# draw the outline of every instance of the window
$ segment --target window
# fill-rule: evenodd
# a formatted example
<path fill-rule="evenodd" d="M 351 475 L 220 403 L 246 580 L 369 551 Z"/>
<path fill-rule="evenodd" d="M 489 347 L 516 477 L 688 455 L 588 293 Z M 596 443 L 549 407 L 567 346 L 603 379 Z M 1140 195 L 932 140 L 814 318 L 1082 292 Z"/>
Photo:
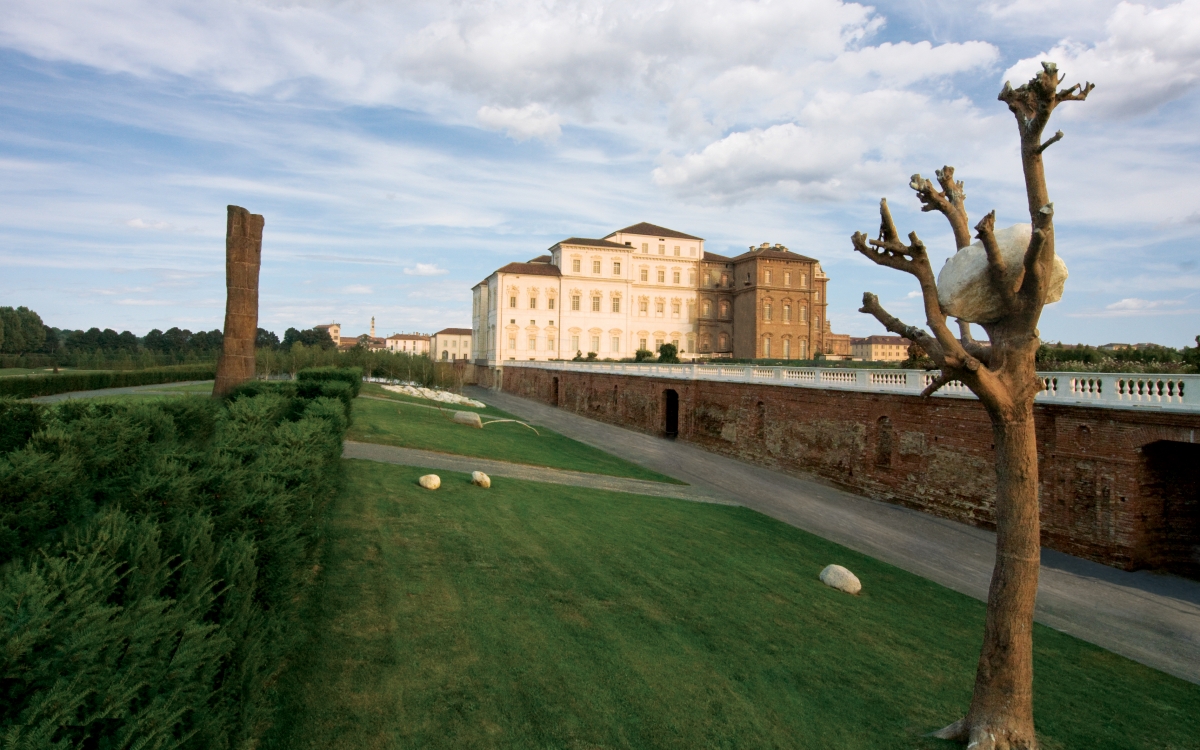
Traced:
<path fill-rule="evenodd" d="M 681 250 L 680 246 L 674 246 L 674 255 L 678 257 L 679 256 L 681 255 Z"/>
<path fill-rule="evenodd" d="M 799 322 L 803 323 L 807 322 L 807 307 L 802 305 L 799 309 Z"/>
<path fill-rule="evenodd" d="M 556 341 L 555 337 L 551 337 L 547 336 L 547 349 L 551 351 L 555 349 Z"/>
<path fill-rule="evenodd" d="M 676 318 L 680 317 L 681 306 L 679 301 L 673 301 L 671 306 L 672 308 L 672 316 Z"/>
<path fill-rule="evenodd" d="M 679 284 L 681 279 L 681 275 L 679 271 L 673 271 L 673 284 Z"/>
<path fill-rule="evenodd" d="M 672 344 L 676 349 L 678 353 L 679 350 L 679 343 L 680 345 L 679 339 L 672 339 Z"/>
<path fill-rule="evenodd" d="M 783 279 L 784 286 L 791 286 L 791 272 L 784 272 Z"/>
<path fill-rule="evenodd" d="M 593 296 L 592 299 L 592 312 L 599 312 L 601 308 L 601 296 Z"/>
<path fill-rule="evenodd" d="M 621 274 L 621 263 L 614 261 L 613 264 L 613 275 L 618 276 Z"/>
<path fill-rule="evenodd" d="M 572 295 L 571 300 L 571 311 L 580 311 L 580 295 Z"/>
<path fill-rule="evenodd" d="M 555 308 L 555 298 L 551 297 L 549 298 L 548 299 L 548 309 L 550 310 L 554 310 Z"/>
<path fill-rule="evenodd" d="M 594 352 L 598 353 L 599 349 L 600 337 L 597 335 L 593 335 L 591 338 L 591 347 L 590 352 Z"/>
<path fill-rule="evenodd" d="M 657 273 L 657 279 L 658 283 L 665 283 L 665 271 L 659 270 Z"/>
<path fill-rule="evenodd" d="M 806 274 L 802 273 L 801 272 L 799 280 L 799 285 L 801 288 L 805 288 L 807 284 L 807 278 Z"/>
<path fill-rule="evenodd" d="M 639 300 L 639 312 L 644 315 L 648 312 L 648 300 L 644 299 Z"/>
<path fill-rule="evenodd" d="M 597 260 L 593 260 L 593 274 L 597 274 L 601 273 L 601 261 Z"/>
<path fill-rule="evenodd" d="M 648 247 L 649 247 L 648 243 L 641 243 L 641 249 L 643 253 L 647 253 L 648 255 Z"/>
<path fill-rule="evenodd" d="M 611 340 L 611 351 L 614 353 L 618 353 L 620 350 L 620 337 L 614 335 Z"/>
<path fill-rule="evenodd" d="M 818 290 L 814 292 L 814 301 L 819 302 L 820 300 L 820 291 Z"/>
<path fill-rule="evenodd" d="M 640 279 L 643 283 L 648 281 L 648 270 L 643 268 L 640 272 Z"/>
<path fill-rule="evenodd" d="M 726 301 L 722 301 L 720 304 L 720 318 L 727 318 L 729 314 L 729 303 Z"/>
<path fill-rule="evenodd" d="M 612 302 L 612 313 L 620 313 L 620 298 L 613 297 Z"/>
<path fill-rule="evenodd" d="M 665 245 L 663 244 L 659 244 L 658 247 L 658 252 L 661 256 L 665 254 Z"/>
<path fill-rule="evenodd" d="M 790 359 L 790 340 L 786 339 L 783 342 L 783 359 Z"/>
<path fill-rule="evenodd" d="M 660 316 L 664 313 L 664 302 L 660 300 L 656 302 L 656 314 Z"/>
<path fill-rule="evenodd" d="M 689 270 L 688 281 L 689 286 L 696 286 L 696 274 L 695 270 Z"/>
<path fill-rule="evenodd" d="M 727 334 L 721 333 L 719 336 L 719 350 L 722 351 L 726 350 L 728 345 L 728 341 Z"/>
<path fill-rule="evenodd" d="M 530 309 L 537 309 L 537 297 L 530 297 L 529 304 Z"/>
<path fill-rule="evenodd" d="M 771 339 L 767 337 L 763 337 L 762 344 L 762 356 L 769 358 L 771 355 Z"/>
<path fill-rule="evenodd" d="M 572 259 L 572 271 L 576 273 L 580 273 L 580 265 L 581 263 L 579 259 Z"/>
<path fill-rule="evenodd" d="M 712 313 L 712 305 L 710 300 L 704 300 L 702 308 L 702 315 L 705 317 L 711 317 Z"/>
<path fill-rule="evenodd" d="M 791 322 L 791 309 L 790 305 L 783 305 L 783 320 L 786 324 Z"/>
<path fill-rule="evenodd" d="M 687 303 L 687 317 L 689 322 L 695 321 L 695 304 L 694 300 L 689 300 Z"/>
<path fill-rule="evenodd" d="M 655 347 L 656 352 L 660 350 L 664 342 L 662 338 L 656 338 L 655 341 L 656 342 Z"/>
<path fill-rule="evenodd" d="M 508 349 L 516 349 L 516 336 L 509 336 L 508 343 Z"/>
<path fill-rule="evenodd" d="M 510 296 L 510 308 L 516 308 L 517 306 L 517 297 L 515 296 Z"/>
<path fill-rule="evenodd" d="M 764 303 L 763 308 L 763 319 L 766 321 L 771 321 L 772 317 L 772 307 L 771 303 Z"/>
<path fill-rule="evenodd" d="M 533 351 L 537 349 L 536 344 L 537 340 L 536 336 L 528 336 L 528 350 Z"/>
<path fill-rule="evenodd" d="M 725 287 L 723 286 L 728 286 L 730 282 L 730 278 L 728 274 L 723 273 L 720 278 L 720 286 Z"/>
<path fill-rule="evenodd" d="M 764 283 L 768 284 L 772 284 L 772 274 L 771 270 L 764 270 Z"/>
<path fill-rule="evenodd" d="M 800 340 L 798 348 L 799 348 L 799 359 L 807 359 L 807 340 Z"/>
<path fill-rule="evenodd" d="M 572 335 L 570 338 L 571 350 L 578 351 L 579 349 L 579 335 Z"/>

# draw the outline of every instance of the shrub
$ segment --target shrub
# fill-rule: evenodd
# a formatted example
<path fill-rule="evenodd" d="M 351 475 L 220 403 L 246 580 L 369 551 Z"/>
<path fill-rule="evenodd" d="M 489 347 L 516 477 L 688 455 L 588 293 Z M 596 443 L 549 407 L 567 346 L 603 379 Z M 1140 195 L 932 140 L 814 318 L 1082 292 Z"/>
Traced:
<path fill-rule="evenodd" d="M 340 368 L 336 367 L 320 367 L 300 370 L 297 374 L 297 381 L 340 381 L 348 383 L 352 390 L 352 397 L 358 397 L 361 387 L 363 374 L 361 368 L 353 367 Z"/>
<path fill-rule="evenodd" d="M 215 364 L 201 364 L 140 370 L 70 373 L 21 377 L 0 378 L 0 396 L 26 398 L 70 392 L 196 380 L 207 380 L 215 378 Z"/>
<path fill-rule="evenodd" d="M 296 387 L 292 393 L 246 391 L 225 402 L 201 398 L 145 402 L 72 402 L 22 413 L 27 427 L 2 433 L 12 446 L 0 458 L 0 629 L 6 647 L 0 654 L 0 734 L 6 747 L 156 747 L 223 748 L 251 746 L 273 718 L 272 684 L 299 640 L 298 614 L 311 575 L 324 505 L 339 486 L 341 441 L 347 424 L 344 403 L 321 395 L 306 399 Z M 349 394 L 349 386 L 340 382 L 315 385 Z M 0 406 L 0 421 L 15 413 L 10 401 Z"/>

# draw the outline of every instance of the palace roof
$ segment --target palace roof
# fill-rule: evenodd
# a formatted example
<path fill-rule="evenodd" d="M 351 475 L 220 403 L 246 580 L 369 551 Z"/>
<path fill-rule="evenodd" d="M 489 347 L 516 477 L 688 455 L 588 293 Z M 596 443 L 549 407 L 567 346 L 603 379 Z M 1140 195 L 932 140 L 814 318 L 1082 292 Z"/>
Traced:
<path fill-rule="evenodd" d="M 656 236 L 664 238 L 670 237 L 675 238 L 703 241 L 703 238 L 683 233 L 663 227 L 644 222 L 641 222 L 634 225 L 618 230 L 607 235 L 607 238 L 621 233 L 647 236 Z"/>
<path fill-rule="evenodd" d="M 573 237 L 568 239 L 561 241 L 552 246 L 575 245 L 627 250 L 629 246 L 604 240 Z"/>
<path fill-rule="evenodd" d="M 526 263 L 512 262 L 498 269 L 495 273 L 502 273 L 551 276 L 561 276 L 560 269 L 555 265 L 543 263 Z"/>
<path fill-rule="evenodd" d="M 472 329 L 462 328 L 447 328 L 435 333 L 434 335 L 472 335 Z"/>

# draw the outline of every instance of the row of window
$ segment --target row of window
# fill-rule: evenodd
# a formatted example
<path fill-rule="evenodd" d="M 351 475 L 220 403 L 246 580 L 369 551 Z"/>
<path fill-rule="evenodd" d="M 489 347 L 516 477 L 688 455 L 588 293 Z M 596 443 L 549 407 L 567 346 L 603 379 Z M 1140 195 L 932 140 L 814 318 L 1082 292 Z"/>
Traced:
<path fill-rule="evenodd" d="M 621 261 L 612 261 L 612 276 L 621 276 Z M 672 273 L 672 284 L 680 284 L 682 279 L 681 272 L 675 269 Z M 592 265 L 592 274 L 598 274 L 602 273 L 600 260 L 593 260 Z M 639 275 L 640 281 L 649 283 L 649 269 L 641 269 Z M 658 270 L 656 274 L 658 283 L 666 283 L 666 270 Z M 572 259 L 572 272 L 580 273 L 581 263 L 580 259 Z M 689 285 L 695 286 L 695 270 L 689 270 Z"/>
<path fill-rule="evenodd" d="M 769 337 L 762 337 L 761 355 L 764 359 L 772 357 L 772 339 Z M 782 351 L 778 353 L 783 359 L 791 359 L 793 355 L 792 352 L 791 339 L 782 339 L 781 346 Z M 801 359 L 807 359 L 807 340 L 799 340 L 798 342 L 796 358 Z"/>
<path fill-rule="evenodd" d="M 591 296 L 591 312 L 602 312 L 602 296 Z M 570 300 L 570 310 L 575 311 L 581 311 L 581 295 L 571 295 Z M 613 296 L 610 300 L 611 313 L 621 313 L 621 298 Z M 661 300 L 655 300 L 655 314 L 661 317 L 665 314 L 665 302 Z M 644 316 L 649 313 L 649 300 L 643 299 L 639 301 L 639 313 Z M 674 300 L 671 304 L 672 317 L 678 318 L 681 313 L 681 303 Z M 529 297 L 529 309 L 538 309 L 538 297 Z M 555 297 L 547 298 L 547 309 L 555 310 Z M 518 300 L 517 296 L 510 296 L 510 308 L 516 309 Z M 692 316 L 692 304 L 689 302 L 689 320 Z"/>
<path fill-rule="evenodd" d="M 773 283 L 773 272 L 769 269 L 764 269 L 763 274 L 763 283 L 768 285 Z M 790 287 L 792 280 L 792 273 L 789 271 L 784 271 L 782 275 L 783 279 L 783 286 Z M 799 288 L 807 288 L 807 275 L 803 273 L 798 274 Z"/>
<path fill-rule="evenodd" d="M 620 336 L 611 336 L 610 341 L 610 347 L 605 353 L 618 355 L 622 353 L 622 340 Z M 601 353 L 601 335 L 592 335 L 589 342 L 591 347 L 586 351 Z M 532 352 L 539 351 L 539 338 L 535 335 L 529 335 L 526 340 L 527 345 L 526 350 Z M 583 350 L 580 345 L 581 339 L 580 335 L 572 335 L 569 339 L 569 353 Z M 556 352 L 557 339 L 549 336 L 545 340 L 545 351 Z M 670 340 L 678 351 L 685 352 L 691 347 L 692 337 L 688 336 L 686 348 L 680 348 L 680 341 L 677 337 Z M 517 349 L 518 337 L 511 334 L 508 338 L 508 347 L 509 351 Z M 654 351 L 658 351 L 665 343 L 665 338 L 654 338 Z M 649 339 L 645 338 L 639 338 L 638 349 L 648 350 Z M 724 343 L 724 333 L 721 339 Z"/>

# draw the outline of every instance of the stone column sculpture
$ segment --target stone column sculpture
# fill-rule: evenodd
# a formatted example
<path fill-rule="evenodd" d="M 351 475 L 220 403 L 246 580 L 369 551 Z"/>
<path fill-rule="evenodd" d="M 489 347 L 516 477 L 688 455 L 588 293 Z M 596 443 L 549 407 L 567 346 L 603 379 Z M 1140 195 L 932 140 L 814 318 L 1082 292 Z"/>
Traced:
<path fill-rule="evenodd" d="M 231 204 L 228 208 L 226 246 L 226 269 L 227 301 L 222 352 L 218 360 L 213 397 L 223 397 L 241 383 L 254 378 L 256 368 L 255 351 L 258 311 L 258 286 L 264 219 L 262 215 L 251 214 L 243 208 Z"/>

